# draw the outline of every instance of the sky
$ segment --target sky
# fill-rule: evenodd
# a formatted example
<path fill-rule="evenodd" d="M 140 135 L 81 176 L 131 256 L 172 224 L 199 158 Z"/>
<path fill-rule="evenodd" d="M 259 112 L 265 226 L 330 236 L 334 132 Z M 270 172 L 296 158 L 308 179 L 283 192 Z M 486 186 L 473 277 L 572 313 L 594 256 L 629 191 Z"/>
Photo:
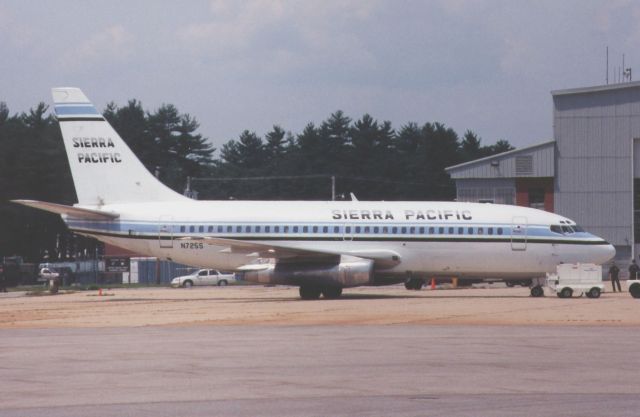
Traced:
<path fill-rule="evenodd" d="M 0 0 L 0 97 L 13 113 L 23 112 L 42 101 L 49 103 L 51 86 L 79 86 L 100 110 L 112 101 L 121 106 L 135 97 L 150 111 L 167 102 L 200 121 L 200 132 L 218 147 L 247 129 L 263 136 L 275 123 L 296 134 L 309 122 L 320 123 L 338 109 L 355 120 L 367 113 L 379 120 L 390 120 L 396 129 L 409 122 L 442 122 L 462 135 L 468 129 L 477 133 L 487 145 L 504 138 L 518 148 L 553 139 L 551 90 L 606 84 L 606 46 L 609 50 L 611 84 L 625 54 L 625 67 L 632 67 L 640 80 L 640 2 L 621 0 L 504 1 L 496 0 L 394 0 L 313 1 L 307 0 L 222 0 L 181 2 L 152 0 L 68 1 L 43 2 Z"/>

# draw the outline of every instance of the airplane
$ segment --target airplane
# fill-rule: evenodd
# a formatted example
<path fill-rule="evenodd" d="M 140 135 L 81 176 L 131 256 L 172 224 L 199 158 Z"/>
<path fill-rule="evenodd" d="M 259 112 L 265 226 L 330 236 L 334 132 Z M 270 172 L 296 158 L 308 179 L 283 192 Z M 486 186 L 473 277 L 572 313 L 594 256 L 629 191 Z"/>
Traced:
<path fill-rule="evenodd" d="M 531 208 L 508 205 L 454 202 L 312 201 L 199 201 L 188 198 L 168 188 L 150 173 L 79 88 L 52 88 L 55 113 L 59 122 L 78 200 L 74 206 L 31 200 L 12 200 L 17 203 L 61 215 L 70 230 L 137 253 L 199 267 L 242 272 L 244 280 L 255 283 L 298 286 L 301 299 L 338 298 L 344 288 L 408 283 L 407 288 L 430 277 L 488 277 L 508 280 L 537 279 L 531 286 L 531 296 L 543 296 L 541 277 L 563 263 L 605 263 L 615 256 L 615 248 L 603 239 L 585 231 L 572 220 L 560 215 Z"/>

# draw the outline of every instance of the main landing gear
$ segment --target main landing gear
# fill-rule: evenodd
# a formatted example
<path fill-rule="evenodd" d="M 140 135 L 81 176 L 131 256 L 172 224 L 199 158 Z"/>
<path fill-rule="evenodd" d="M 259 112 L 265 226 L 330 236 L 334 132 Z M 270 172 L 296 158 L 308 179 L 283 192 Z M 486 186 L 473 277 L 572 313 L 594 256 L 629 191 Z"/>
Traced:
<path fill-rule="evenodd" d="M 531 296 L 534 297 L 540 297 L 544 296 L 544 291 L 542 286 L 538 285 L 531 287 Z"/>
<path fill-rule="evenodd" d="M 322 287 L 314 286 L 300 286 L 299 291 L 300 297 L 304 300 L 312 300 L 319 299 L 321 294 L 326 299 L 336 299 L 340 297 L 342 293 L 342 288 L 333 286 Z"/>
<path fill-rule="evenodd" d="M 424 285 L 424 280 L 419 278 L 409 278 L 405 283 L 405 288 L 408 290 L 420 290 Z"/>

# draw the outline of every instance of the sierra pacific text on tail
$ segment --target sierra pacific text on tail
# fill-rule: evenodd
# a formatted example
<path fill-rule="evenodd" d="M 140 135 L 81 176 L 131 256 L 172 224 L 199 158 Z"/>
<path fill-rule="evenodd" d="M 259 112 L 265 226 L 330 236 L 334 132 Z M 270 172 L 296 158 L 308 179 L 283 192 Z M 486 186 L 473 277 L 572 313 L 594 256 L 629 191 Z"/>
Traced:
<path fill-rule="evenodd" d="M 244 271 L 244 280 L 261 283 L 299 286 L 301 298 L 338 298 L 344 288 L 366 285 L 385 285 L 436 276 L 485 277 L 511 279 L 536 278 L 555 270 L 559 263 L 605 263 L 615 255 L 614 247 L 599 237 L 586 232 L 573 221 L 562 216 L 530 208 L 504 205 L 448 202 L 372 202 L 360 201 L 322 202 L 300 201 L 197 201 L 184 197 L 165 186 L 149 173 L 116 132 L 79 88 L 54 88 L 52 92 L 78 199 L 74 206 L 29 200 L 18 200 L 14 202 L 59 214 L 72 231 L 142 254 L 163 258 L 198 267 Z"/>

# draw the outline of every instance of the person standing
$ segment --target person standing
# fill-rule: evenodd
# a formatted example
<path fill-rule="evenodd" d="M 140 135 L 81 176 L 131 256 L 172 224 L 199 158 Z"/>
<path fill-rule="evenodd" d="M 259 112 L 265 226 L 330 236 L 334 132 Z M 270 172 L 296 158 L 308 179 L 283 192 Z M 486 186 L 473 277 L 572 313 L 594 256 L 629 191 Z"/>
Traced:
<path fill-rule="evenodd" d="M 618 292 L 621 292 L 621 288 L 619 278 L 619 274 L 620 270 L 615 263 L 613 261 L 609 269 L 609 277 L 611 281 L 613 292 L 616 292 L 616 283 L 618 288 Z"/>
<path fill-rule="evenodd" d="M 629 280 L 637 280 L 639 276 L 640 268 L 637 264 L 635 260 L 632 260 L 631 264 L 628 269 L 629 271 Z"/>

